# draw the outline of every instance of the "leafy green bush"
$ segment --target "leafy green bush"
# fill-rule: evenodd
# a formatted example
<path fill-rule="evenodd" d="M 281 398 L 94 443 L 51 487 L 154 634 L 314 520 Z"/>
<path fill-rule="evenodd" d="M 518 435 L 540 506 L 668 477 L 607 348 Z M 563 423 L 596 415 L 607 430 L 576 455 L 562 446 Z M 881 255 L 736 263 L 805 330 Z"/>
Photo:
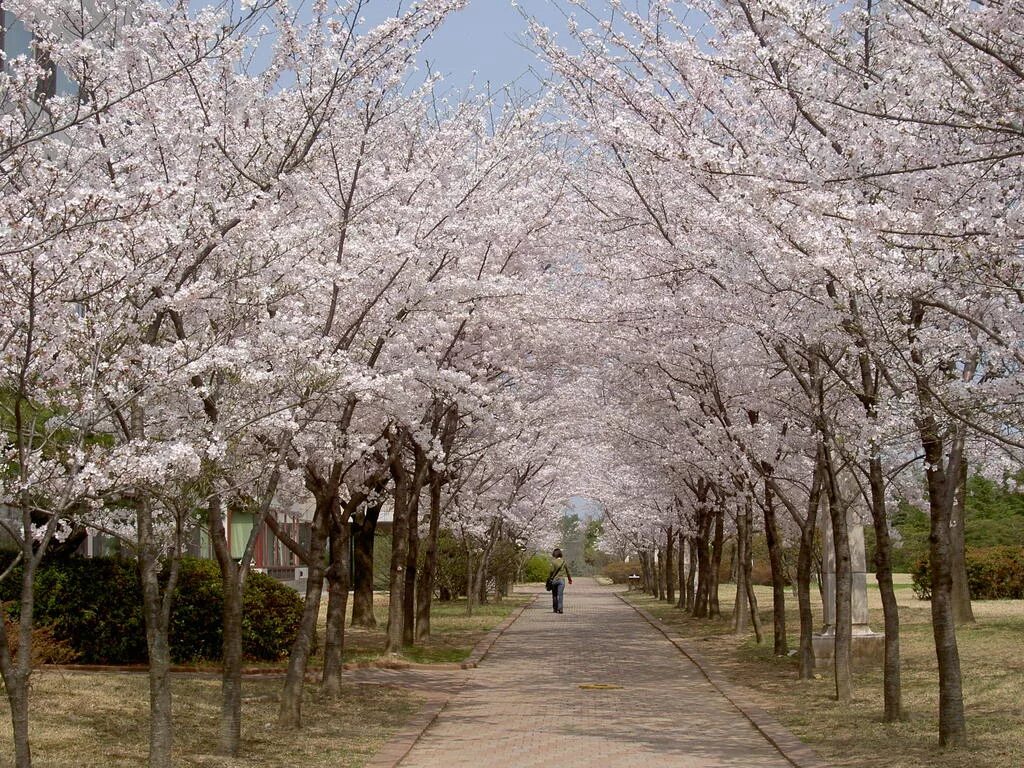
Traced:
<path fill-rule="evenodd" d="M 243 598 L 243 649 L 245 654 L 253 659 L 274 660 L 281 658 L 287 654 L 295 640 L 301 620 L 304 606 L 303 600 L 295 590 L 262 573 L 252 573 L 248 578 Z"/>
<path fill-rule="evenodd" d="M 542 554 L 537 553 L 527 560 L 523 567 L 522 574 L 522 582 L 529 583 L 545 582 L 549 574 L 551 568 L 550 559 Z"/>
<path fill-rule="evenodd" d="M 35 619 L 38 626 L 49 628 L 55 641 L 68 644 L 82 663 L 111 664 L 144 663 L 147 659 L 141 585 L 135 561 L 112 558 L 73 558 L 44 564 L 37 575 Z M 223 594 L 217 565 L 213 561 L 184 558 L 174 596 L 170 633 L 172 659 L 178 663 L 202 660 L 218 660 L 221 656 Z M 243 651 L 248 658 L 274 661 L 286 654 L 297 633 L 302 611 L 302 600 L 294 590 L 263 574 L 249 574 L 243 600 Z M 15 600 L 20 575 L 12 574 L 0 588 L 0 595 L 6 602 Z M 16 601 L 7 607 L 13 617 L 17 611 Z"/>
<path fill-rule="evenodd" d="M 627 563 L 623 561 L 617 561 L 606 564 L 601 571 L 601 575 L 611 579 L 616 584 L 624 584 L 628 583 L 628 577 L 632 574 L 642 575 L 642 571 L 638 563 Z"/>
<path fill-rule="evenodd" d="M 72 558 L 65 561 L 45 563 L 38 572 L 36 582 L 35 623 L 51 629 L 55 638 L 70 644 L 84 663 L 130 663 L 146 661 L 147 654 L 141 586 L 136 563 L 128 560 L 100 558 Z"/>
<path fill-rule="evenodd" d="M 969 592 L 972 598 L 977 600 L 998 599 L 1024 599 L 1024 547 L 1014 546 L 1001 546 L 985 548 L 968 548 L 965 553 Z M 917 563 L 913 572 L 913 590 L 919 599 L 931 599 L 931 577 L 928 557 L 922 557 Z"/>

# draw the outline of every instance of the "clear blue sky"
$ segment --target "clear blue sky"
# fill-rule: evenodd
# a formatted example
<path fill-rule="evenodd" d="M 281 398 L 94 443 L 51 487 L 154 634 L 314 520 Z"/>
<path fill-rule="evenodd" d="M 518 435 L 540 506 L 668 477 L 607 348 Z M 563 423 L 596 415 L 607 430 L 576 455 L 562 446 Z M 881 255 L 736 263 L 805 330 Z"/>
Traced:
<path fill-rule="evenodd" d="M 512 7 L 511 0 L 470 0 L 467 8 L 451 17 L 428 44 L 424 54 L 434 71 L 439 72 L 455 87 L 460 88 L 473 82 L 481 90 L 490 81 L 492 88 L 499 88 L 522 77 L 520 88 L 531 90 L 536 87 L 537 79 L 525 73 L 531 68 L 544 69 L 530 50 L 526 24 L 519 10 Z M 520 0 L 521 7 L 553 30 L 565 34 L 565 20 L 561 13 L 546 0 Z"/>
<path fill-rule="evenodd" d="M 426 46 L 421 59 L 421 78 L 426 76 L 426 62 L 433 72 L 443 74 L 448 87 L 461 90 L 472 84 L 479 90 L 484 90 L 489 82 L 495 91 L 516 81 L 519 90 L 531 92 L 538 86 L 537 76 L 529 74 L 530 69 L 543 73 L 543 66 L 528 48 L 530 43 L 525 21 L 519 9 L 513 7 L 512 0 L 470 0 L 466 8 L 450 17 Z M 521 9 L 558 34 L 560 40 L 566 37 L 566 18 L 552 0 L 518 0 Z M 396 0 L 371 0 L 364 17 L 370 22 L 377 21 L 382 13 L 393 13 L 397 4 Z"/>

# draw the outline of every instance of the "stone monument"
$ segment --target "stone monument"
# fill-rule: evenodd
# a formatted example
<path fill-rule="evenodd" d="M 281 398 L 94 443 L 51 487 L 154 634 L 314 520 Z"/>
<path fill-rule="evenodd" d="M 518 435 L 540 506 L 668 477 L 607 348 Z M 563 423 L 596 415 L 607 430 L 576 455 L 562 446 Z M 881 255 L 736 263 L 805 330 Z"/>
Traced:
<path fill-rule="evenodd" d="M 855 504 L 850 506 L 847 522 L 851 559 L 852 642 L 851 647 L 852 663 L 854 668 L 868 664 L 880 664 L 884 657 L 884 633 L 875 632 L 870 628 L 867 595 L 867 575 L 863 523 Z M 835 553 L 830 516 L 824 508 L 819 515 L 823 552 L 822 571 L 822 587 L 824 628 L 812 636 L 812 642 L 817 670 L 831 668 L 834 660 L 835 644 L 835 596 L 836 584 Z"/>

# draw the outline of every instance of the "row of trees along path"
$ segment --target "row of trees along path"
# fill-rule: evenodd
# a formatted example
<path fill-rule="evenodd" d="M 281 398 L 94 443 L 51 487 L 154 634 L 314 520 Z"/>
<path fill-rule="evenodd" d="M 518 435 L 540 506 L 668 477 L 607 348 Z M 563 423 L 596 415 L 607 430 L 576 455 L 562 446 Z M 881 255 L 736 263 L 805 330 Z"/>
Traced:
<path fill-rule="evenodd" d="M 346 609 L 348 536 L 364 543 L 382 504 L 394 510 L 387 648 L 394 652 L 428 634 L 438 536 L 450 534 L 464 549 L 469 610 L 484 590 L 497 551 L 552 547 L 564 499 L 574 492 L 602 500 L 611 522 L 604 548 L 643 553 L 689 551 L 696 577 L 682 583 L 683 605 L 700 617 L 718 612 L 715 582 L 723 539 L 735 537 L 743 554 L 757 528 L 769 539 L 775 588 L 775 652 L 785 653 L 781 545 L 798 546 L 799 673 L 813 673 L 809 592 L 819 518 L 836 540 L 836 698 L 851 699 L 848 519 L 858 509 L 872 523 L 885 621 L 884 719 L 902 719 L 898 617 L 891 576 L 889 523 L 897 503 L 918 505 L 930 515 L 931 605 L 940 695 L 938 743 L 954 748 L 968 739 L 955 625 L 970 618 L 963 574 L 963 482 L 974 471 L 1001 482 L 1020 469 L 1024 317 L 1021 182 L 1024 18 L 1016 4 L 942 0 L 805 4 L 788 0 L 651 0 L 639 14 L 612 0 L 573 3 L 566 46 L 542 25 L 525 20 L 549 80 L 534 97 L 454 96 L 413 68 L 424 41 L 467 0 L 426 0 L 372 16 L 366 0 L 318 4 L 299 17 L 274 0 L 201 9 L 113 0 L 71 6 L 46 0 L 3 0 L 10 52 L 0 73 L 0 388 L 2 528 L 18 549 L 18 642 L 0 622 L 0 662 L 19 768 L 30 766 L 31 662 L 36 573 L 52 542 L 83 528 L 119 538 L 140 563 L 150 664 L 150 766 L 172 765 L 174 727 L 168 631 L 178 560 L 198 529 L 205 531 L 221 570 L 225 596 L 221 752 L 239 753 L 242 590 L 264 522 L 310 571 L 305 612 L 281 697 L 280 726 L 297 729 L 318 612 L 326 590 L 323 695 L 338 696 Z M 313 505 L 310 537 L 297 537 L 278 520 L 302 504 Z M 249 514 L 254 532 L 236 559 L 227 516 Z M 745 566 L 735 616 L 758 617 Z M 366 620 L 366 580 L 359 581 L 355 612 Z"/>

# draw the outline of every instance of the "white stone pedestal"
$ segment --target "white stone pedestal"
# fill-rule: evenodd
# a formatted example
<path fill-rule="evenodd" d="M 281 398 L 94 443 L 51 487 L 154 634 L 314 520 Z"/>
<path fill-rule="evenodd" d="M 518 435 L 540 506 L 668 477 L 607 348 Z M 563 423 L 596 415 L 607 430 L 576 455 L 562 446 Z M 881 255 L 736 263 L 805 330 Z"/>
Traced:
<path fill-rule="evenodd" d="M 867 584 L 866 557 L 863 528 L 858 515 L 852 509 L 847 521 L 851 558 L 852 660 L 854 668 L 871 664 L 880 664 L 884 656 L 884 634 L 873 631 L 869 625 L 869 617 L 866 588 Z M 833 542 L 831 520 L 825 509 L 819 516 L 823 547 L 823 600 L 824 628 L 812 636 L 816 669 L 831 668 L 834 660 L 835 642 L 835 551 Z"/>

